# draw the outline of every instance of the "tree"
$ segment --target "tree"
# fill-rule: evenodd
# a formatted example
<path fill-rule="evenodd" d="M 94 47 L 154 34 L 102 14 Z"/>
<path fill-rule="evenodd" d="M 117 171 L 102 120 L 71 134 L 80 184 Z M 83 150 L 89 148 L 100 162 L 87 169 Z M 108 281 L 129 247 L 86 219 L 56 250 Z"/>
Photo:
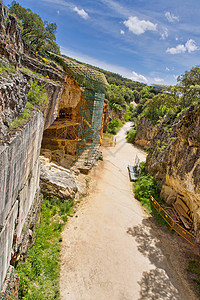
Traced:
<path fill-rule="evenodd" d="M 51 51 L 58 54 L 60 53 L 59 47 L 56 43 L 56 38 L 55 34 L 56 34 L 57 27 L 56 23 L 48 23 L 48 21 L 43 21 L 39 15 L 33 12 L 29 9 L 24 8 L 15 1 L 13 1 L 9 7 L 9 13 L 15 16 L 19 20 L 19 24 L 22 30 L 22 36 L 23 40 L 35 50 L 42 53 L 46 51 Z"/>
<path fill-rule="evenodd" d="M 160 93 L 147 101 L 144 106 L 144 114 L 149 118 L 155 123 L 157 122 L 160 117 L 164 117 L 166 113 L 170 110 L 173 110 L 177 104 L 176 99 L 172 95 L 165 93 Z"/>
<path fill-rule="evenodd" d="M 193 68 L 189 71 L 187 71 L 183 74 L 178 77 L 177 81 L 180 82 L 179 86 L 180 86 L 182 93 L 181 100 L 181 104 L 182 108 L 184 108 L 189 106 L 192 104 L 198 104 L 196 103 L 200 102 L 200 67 L 198 66 Z"/>

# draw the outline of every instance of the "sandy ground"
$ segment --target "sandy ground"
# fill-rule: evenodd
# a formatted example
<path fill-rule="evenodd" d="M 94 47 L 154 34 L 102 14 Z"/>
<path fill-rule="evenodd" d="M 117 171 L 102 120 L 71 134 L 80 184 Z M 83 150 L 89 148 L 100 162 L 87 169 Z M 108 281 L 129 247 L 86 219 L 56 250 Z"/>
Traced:
<path fill-rule="evenodd" d="M 134 165 L 136 154 L 140 160 L 145 160 L 146 154 L 141 150 L 125 142 L 125 134 L 130 125 L 128 122 L 120 131 L 117 136 L 117 145 L 113 148 L 103 148 L 104 160 L 91 172 L 90 191 L 89 196 L 83 199 L 75 215 L 71 218 L 62 234 L 63 238 L 61 256 L 60 287 L 61 300 L 108 300 L 167 299 L 179 299 L 188 300 L 198 299 L 194 292 L 186 271 L 188 260 L 198 255 L 198 249 L 192 250 L 190 245 L 181 238 L 171 232 L 166 228 L 159 228 L 154 221 L 143 209 L 134 196 L 132 190 L 132 184 L 129 179 L 127 168 L 128 163 Z"/>

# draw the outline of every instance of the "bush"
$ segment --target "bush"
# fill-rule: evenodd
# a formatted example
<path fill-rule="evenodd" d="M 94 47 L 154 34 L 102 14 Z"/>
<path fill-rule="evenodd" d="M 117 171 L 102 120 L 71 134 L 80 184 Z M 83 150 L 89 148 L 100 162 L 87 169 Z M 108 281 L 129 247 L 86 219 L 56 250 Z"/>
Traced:
<path fill-rule="evenodd" d="M 136 127 L 131 128 L 128 132 L 128 133 L 126 137 L 127 142 L 130 143 L 134 144 L 137 131 Z"/>
<path fill-rule="evenodd" d="M 138 171 L 138 179 L 134 184 L 134 190 L 135 196 L 149 212 L 152 212 L 151 202 L 150 201 L 150 197 L 151 195 L 156 198 L 158 199 L 159 197 L 160 192 L 160 188 L 157 184 L 155 179 L 153 177 L 146 173 L 145 168 L 145 164 L 144 162 L 140 164 L 140 167 Z"/>
<path fill-rule="evenodd" d="M 44 85 L 40 84 L 37 80 L 33 80 L 31 79 L 29 83 L 30 83 L 31 87 L 28 93 L 28 98 L 27 98 L 29 102 L 33 104 L 37 104 L 42 103 L 47 101 L 47 96 L 45 92 L 45 83 Z"/>
<path fill-rule="evenodd" d="M 116 135 L 119 130 L 123 125 L 123 122 L 119 119 L 116 118 L 116 119 L 111 120 L 111 121 L 108 126 L 107 129 L 108 133 L 110 133 L 114 135 Z"/>

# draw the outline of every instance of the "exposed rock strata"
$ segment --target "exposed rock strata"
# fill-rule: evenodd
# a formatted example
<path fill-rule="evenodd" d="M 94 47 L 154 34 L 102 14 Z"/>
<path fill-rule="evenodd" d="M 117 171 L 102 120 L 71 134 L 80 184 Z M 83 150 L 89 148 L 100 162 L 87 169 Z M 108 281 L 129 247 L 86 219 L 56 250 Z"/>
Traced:
<path fill-rule="evenodd" d="M 0 134 L 0 138 L 7 134 L 10 123 L 13 120 L 22 112 L 27 100 L 27 95 L 30 87 L 23 75 L 19 73 L 15 74 L 8 75 L 4 78 L 0 78 Z M 0 59 L 0 63 L 5 62 L 3 63 L 8 63 L 8 61 Z"/>
<path fill-rule="evenodd" d="M 170 193 L 174 197 L 177 193 L 182 194 L 185 202 L 191 210 L 194 223 L 194 227 L 200 239 L 200 106 L 196 107 L 192 107 L 181 114 L 181 116 L 175 119 L 171 125 L 170 119 L 166 119 L 158 130 L 152 141 L 152 142 L 147 159 L 147 169 L 149 173 L 153 175 L 160 184 L 164 185 L 163 190 L 163 194 L 168 201 Z"/>
<path fill-rule="evenodd" d="M 25 126 L 20 130 L 16 132 L 15 136 L 10 137 L 8 136 L 6 140 L 0 147 L 0 176 L 1 180 L 0 191 L 0 205 L 1 209 L 0 218 L 0 244 L 1 262 L 0 285 L 1 286 L 4 280 L 10 264 L 10 259 L 14 262 L 17 258 L 17 253 L 21 252 L 20 255 L 25 255 L 28 249 L 29 233 L 29 228 L 33 227 L 34 220 L 34 216 L 38 213 L 36 207 L 39 206 L 39 181 L 40 167 L 39 156 L 44 123 L 42 113 L 40 112 L 34 112 L 33 116 Z M 34 201 L 37 205 L 33 206 Z"/>
<path fill-rule="evenodd" d="M 142 117 L 138 125 L 137 132 L 135 140 L 135 144 L 136 144 L 145 148 L 146 146 L 147 148 L 150 144 L 152 139 L 153 139 L 155 132 L 155 127 L 150 120 L 144 117 Z"/>

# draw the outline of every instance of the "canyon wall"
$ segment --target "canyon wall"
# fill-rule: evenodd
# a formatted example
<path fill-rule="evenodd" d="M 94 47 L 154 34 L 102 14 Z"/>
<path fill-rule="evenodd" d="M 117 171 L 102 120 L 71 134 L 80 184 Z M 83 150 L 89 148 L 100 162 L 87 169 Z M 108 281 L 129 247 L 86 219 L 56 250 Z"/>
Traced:
<path fill-rule="evenodd" d="M 147 171 L 154 176 L 159 184 L 162 185 L 162 196 L 169 202 L 173 202 L 177 194 L 181 195 L 184 201 L 190 209 L 198 239 L 200 239 L 200 105 L 192 106 L 188 109 L 184 111 L 172 121 L 169 115 L 157 129 L 156 133 L 152 139 L 147 158 Z"/>
<path fill-rule="evenodd" d="M 35 224 L 35 218 L 38 212 L 37 211 L 40 205 L 39 190 L 39 177 L 40 167 L 39 156 L 42 136 L 44 123 L 42 113 L 40 112 L 34 112 L 33 116 L 27 124 L 13 136 L 7 136 L 4 142 L 1 143 L 0 150 L 0 176 L 1 180 L 0 191 L 0 205 L 1 209 L 0 218 L 0 253 L 1 259 L 0 288 L 4 280 L 11 261 L 15 262 L 20 256 L 26 255 L 29 241 L 29 231 Z"/>
<path fill-rule="evenodd" d="M 155 127 L 152 122 L 148 118 L 144 117 L 142 117 L 139 122 L 137 129 L 136 137 L 135 138 L 135 144 L 139 145 L 140 146 L 145 148 L 150 146 L 151 142 L 152 138 L 153 139 L 155 132 Z"/>

